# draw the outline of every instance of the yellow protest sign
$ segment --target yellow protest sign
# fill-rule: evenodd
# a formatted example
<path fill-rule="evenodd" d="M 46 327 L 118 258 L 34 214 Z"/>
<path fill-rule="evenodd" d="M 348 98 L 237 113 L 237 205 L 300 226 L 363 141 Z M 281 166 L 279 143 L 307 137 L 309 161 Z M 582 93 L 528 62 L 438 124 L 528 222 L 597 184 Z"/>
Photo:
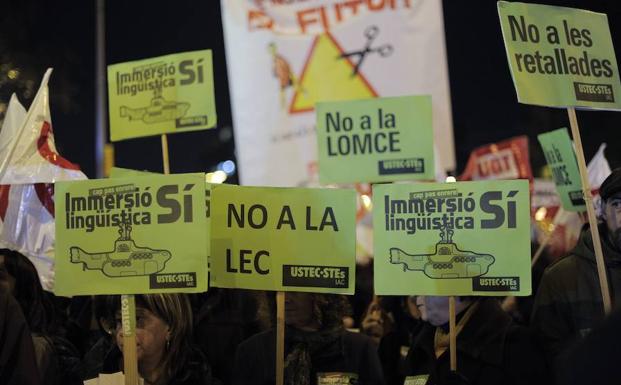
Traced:
<path fill-rule="evenodd" d="M 377 294 L 390 295 L 467 295 L 490 296 L 507 295 L 526 296 L 531 294 L 529 185 L 527 180 L 499 180 L 479 182 L 397 184 L 373 185 L 374 261 L 374 289 Z"/>
<path fill-rule="evenodd" d="M 434 179 L 435 174 L 434 167 L 433 136 L 431 97 L 427 96 L 410 96 L 318 103 L 316 107 L 319 172 L 319 179 L 322 184 L 337 183 L 394 181 L 395 180 Z"/>
<path fill-rule="evenodd" d="M 297 291 L 353 294 L 355 278 L 355 220 L 356 200 L 355 191 L 350 189 L 315 189 L 244 187 L 228 185 L 213 185 L 210 206 L 212 226 L 211 231 L 211 285 L 217 287 L 285 291 Z"/>
<path fill-rule="evenodd" d="M 203 174 L 177 174 L 62 182 L 56 183 L 55 217 L 56 221 L 56 273 L 55 292 L 60 295 L 128 294 L 178 292 L 201 292 L 207 290 L 207 263 L 208 243 L 205 236 L 206 226 L 205 183 Z"/>
<path fill-rule="evenodd" d="M 112 141 L 116 141 L 131 138 L 204 129 L 215 127 L 217 121 L 216 116 L 212 64 L 212 55 L 210 50 L 201 50 L 174 54 L 130 62 L 116 64 L 108 66 L 108 85 L 110 132 Z"/>
<path fill-rule="evenodd" d="M 573 107 L 621 110 L 621 87 L 618 68 L 606 15 L 584 10 L 535 4 L 499 1 L 498 9 L 507 55 L 519 102 L 529 104 L 557 107 Z"/>

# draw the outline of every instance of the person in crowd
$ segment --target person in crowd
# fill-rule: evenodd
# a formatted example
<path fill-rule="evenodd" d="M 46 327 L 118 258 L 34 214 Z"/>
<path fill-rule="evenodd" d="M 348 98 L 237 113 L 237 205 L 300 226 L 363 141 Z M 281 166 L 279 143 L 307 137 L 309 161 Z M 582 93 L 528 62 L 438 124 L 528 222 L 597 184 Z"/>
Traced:
<path fill-rule="evenodd" d="M 65 338 L 60 324 L 57 320 L 53 302 L 53 294 L 44 292 L 36 269 L 28 258 L 16 251 L 7 249 L 0 249 L 0 271 L 1 269 L 0 280 L 19 303 L 28 324 L 32 337 L 35 350 L 37 366 L 41 377 L 48 384 L 58 384 L 69 385 L 81 383 L 79 373 L 80 356 L 74 346 Z"/>
<path fill-rule="evenodd" d="M 108 296 L 101 295 L 99 296 L 94 296 L 87 302 L 92 306 L 88 306 L 91 310 L 92 316 L 101 332 L 99 338 L 83 356 L 80 368 L 81 378 L 85 380 L 98 377 L 101 367 L 99 363 L 103 361 L 108 353 L 115 344 L 116 322 L 114 320 L 114 314 L 110 314 L 107 306 Z M 80 334 L 87 334 L 83 332 Z"/>
<path fill-rule="evenodd" d="M 536 295 L 531 322 L 532 327 L 536 330 L 546 354 L 549 366 L 555 367 L 557 357 L 580 338 L 586 336 L 596 324 L 603 320 L 604 312 L 592 237 L 587 223 L 583 228 L 577 244 L 571 252 L 546 269 Z M 621 297 L 621 168 L 617 168 L 607 177 L 600 187 L 602 223 L 598 227 L 612 301 Z M 618 301 L 612 305 L 619 305 Z"/>
<path fill-rule="evenodd" d="M 405 297 L 376 297 L 369 305 L 361 323 L 361 332 L 371 337 L 378 345 L 378 353 L 383 370 L 386 385 L 403 385 L 403 380 L 401 366 L 411 344 L 413 336 L 417 334 L 421 327 L 420 314 L 415 302 L 415 296 Z"/>
<path fill-rule="evenodd" d="M 512 385 L 523 384 L 547 384 L 547 376 L 542 352 L 538 349 L 535 339 L 526 328 L 513 323 L 510 317 L 501 308 L 497 299 L 477 297 L 456 297 L 457 371 L 450 371 L 449 330 L 449 297 L 420 296 L 416 298 L 423 320 L 427 322 L 416 337 L 409 351 L 404 364 L 404 373 L 406 381 L 419 381 L 428 385 L 461 384 L 481 385 L 494 384 Z"/>
<path fill-rule="evenodd" d="M 37 385 L 42 384 L 37 366 L 32 338 L 26 321 L 20 306 L 10 293 L 9 289 L 11 284 L 7 278 L 8 274 L 5 269 L 3 262 L 0 262 L 0 383 L 7 385 Z"/>
<path fill-rule="evenodd" d="M 346 298 L 338 295 L 287 292 L 285 303 L 285 339 L 284 384 L 289 385 L 304 385 L 334 383 L 355 383 L 361 385 L 380 385 L 384 383 L 381 367 L 377 354 L 377 350 L 371 339 L 363 335 L 346 331 L 343 326 L 342 317 L 347 307 Z M 276 330 L 272 329 L 253 336 L 239 345 L 236 355 L 233 385 L 271 385 L 275 383 Z"/>
<path fill-rule="evenodd" d="M 140 376 L 146 385 L 208 385 L 220 383 L 212 377 L 211 370 L 204 355 L 195 347 L 192 341 L 193 323 L 191 306 L 186 294 L 160 294 L 136 295 L 136 335 L 138 370 Z M 114 338 L 116 343 L 108 353 L 99 367 L 85 369 L 89 373 L 115 373 L 123 370 L 123 338 L 120 296 L 108 296 L 106 300 L 109 314 L 114 314 Z"/>
<path fill-rule="evenodd" d="M 394 318 L 391 313 L 385 310 L 380 302 L 379 298 L 376 297 L 369 305 L 361 321 L 361 332 L 368 336 L 379 346 L 381 339 L 394 330 Z"/>
<path fill-rule="evenodd" d="M 600 325 L 596 326 L 592 332 L 560 355 L 558 360 L 559 366 L 557 382 L 561 385 L 580 385 L 584 384 L 615 385 L 619 383 L 618 364 L 617 357 L 621 357 L 621 331 L 618 327 L 621 323 L 621 309 L 617 309 Z"/>
<path fill-rule="evenodd" d="M 417 334 L 422 324 L 420 317 L 420 313 L 416 304 L 416 296 L 401 297 L 391 296 L 377 297 L 369 304 L 367 309 L 362 318 L 361 325 L 361 332 L 369 336 L 380 345 L 384 338 L 390 334 L 396 334 L 400 342 L 405 346 L 409 347 L 412 341 L 412 337 Z"/>
<path fill-rule="evenodd" d="M 373 284 L 373 263 L 361 264 L 356 263 L 355 295 L 347 296 L 347 299 L 350 305 L 354 322 L 353 328 L 363 329 L 361 323 L 364 318 L 370 303 L 375 299 Z"/>
<path fill-rule="evenodd" d="M 201 351 L 205 354 L 213 370 L 213 375 L 225 384 L 230 384 L 233 376 L 235 352 L 239 344 L 253 335 L 267 329 L 267 325 L 263 324 L 264 319 L 259 316 L 257 299 L 258 293 L 248 290 L 215 288 L 211 288 L 207 293 L 194 295 L 196 305 L 194 335 L 196 343 Z"/>
<path fill-rule="evenodd" d="M 102 336 L 106 333 L 102 328 L 99 318 L 96 313 L 96 304 L 92 296 L 74 296 L 66 299 L 62 297 L 63 301 L 58 301 L 57 309 L 60 309 L 65 315 L 64 323 L 67 337 L 83 356 L 98 342 L 101 341 Z"/>

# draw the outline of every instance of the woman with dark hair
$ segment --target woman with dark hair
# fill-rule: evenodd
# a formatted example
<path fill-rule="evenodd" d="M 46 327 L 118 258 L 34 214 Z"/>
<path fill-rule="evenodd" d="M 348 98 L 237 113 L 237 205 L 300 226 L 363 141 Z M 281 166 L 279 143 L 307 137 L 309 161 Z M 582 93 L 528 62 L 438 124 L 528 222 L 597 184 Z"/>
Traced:
<path fill-rule="evenodd" d="M 194 346 L 192 342 L 192 313 L 189 301 L 185 294 L 153 294 L 149 295 L 136 295 L 136 334 L 138 370 L 146 385 L 210 385 L 214 383 L 209 365 L 203 355 Z M 107 302 L 110 313 L 115 315 L 115 326 L 109 329 L 114 335 L 116 342 L 111 351 L 107 354 L 99 373 L 114 373 L 122 370 L 123 364 L 123 337 L 121 324 L 120 301 L 120 296 L 108 296 Z M 98 370 L 87 370 L 92 373 Z"/>
<path fill-rule="evenodd" d="M 63 333 L 57 320 L 52 300 L 53 294 L 44 292 L 36 269 L 28 258 L 16 251 L 7 249 L 0 249 L 0 285 L 4 286 L 15 298 L 19 304 L 23 312 L 32 336 L 36 359 L 41 378 L 45 380 L 46 384 L 80 384 L 78 372 L 79 360 L 79 354 L 70 342 L 64 338 Z"/>
<path fill-rule="evenodd" d="M 305 385 L 331 383 L 355 383 L 359 385 L 374 385 L 384 384 L 380 363 L 377 354 L 376 348 L 368 337 L 346 331 L 343 326 L 343 317 L 347 308 L 347 301 L 343 296 L 324 294 L 287 292 L 285 303 L 285 356 L 284 381 L 286 385 Z M 275 367 L 276 335 L 275 330 L 271 329 L 248 339 L 238 347 L 235 360 L 234 385 L 270 385 L 275 383 Z"/>

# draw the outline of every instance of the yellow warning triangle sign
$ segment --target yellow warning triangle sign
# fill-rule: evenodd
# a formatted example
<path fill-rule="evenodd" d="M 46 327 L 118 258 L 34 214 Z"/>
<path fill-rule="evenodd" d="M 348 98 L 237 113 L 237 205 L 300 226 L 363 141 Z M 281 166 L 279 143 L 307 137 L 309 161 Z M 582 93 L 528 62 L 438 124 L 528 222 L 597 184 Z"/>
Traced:
<path fill-rule="evenodd" d="M 315 103 L 322 101 L 334 101 L 377 97 L 378 95 L 360 71 L 352 76 L 354 72 L 354 65 L 347 57 L 343 58 L 344 51 L 329 32 L 315 37 L 298 83 L 295 88 L 295 93 L 289 109 L 290 113 L 306 112 L 314 110 Z"/>

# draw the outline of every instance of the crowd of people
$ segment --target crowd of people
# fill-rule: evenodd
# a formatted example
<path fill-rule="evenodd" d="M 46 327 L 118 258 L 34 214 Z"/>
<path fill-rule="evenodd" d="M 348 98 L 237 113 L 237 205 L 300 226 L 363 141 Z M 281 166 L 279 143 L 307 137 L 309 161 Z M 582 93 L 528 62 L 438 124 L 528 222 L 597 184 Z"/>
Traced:
<path fill-rule="evenodd" d="M 550 264 L 542 275 L 534 275 L 534 301 L 525 306 L 519 301 L 507 311 L 507 299 L 492 297 L 455 297 L 457 370 L 451 370 L 449 346 L 449 297 L 416 296 L 404 297 L 376 297 L 367 283 L 359 282 L 356 296 L 290 292 L 286 294 L 284 380 L 286 385 L 335 384 L 382 385 L 423 384 L 540 384 L 615 383 L 614 362 L 621 348 L 617 329 L 620 313 L 605 317 L 591 235 L 586 224 L 575 248 L 567 255 Z M 274 384 L 276 376 L 275 298 L 273 293 L 212 288 L 206 293 L 136 295 L 136 337 L 139 374 L 147 385 Z M 36 269 L 28 258 L 13 250 L 1 249 L 0 254 L 0 383 L 10 385 L 51 384 L 79 384 L 100 374 L 123 371 L 123 337 L 119 296 L 61 298 L 43 290 Z M 601 186 L 602 209 L 599 229 L 613 306 L 621 294 L 621 169 L 616 169 Z M 362 270 L 357 279 L 370 276 Z"/>

